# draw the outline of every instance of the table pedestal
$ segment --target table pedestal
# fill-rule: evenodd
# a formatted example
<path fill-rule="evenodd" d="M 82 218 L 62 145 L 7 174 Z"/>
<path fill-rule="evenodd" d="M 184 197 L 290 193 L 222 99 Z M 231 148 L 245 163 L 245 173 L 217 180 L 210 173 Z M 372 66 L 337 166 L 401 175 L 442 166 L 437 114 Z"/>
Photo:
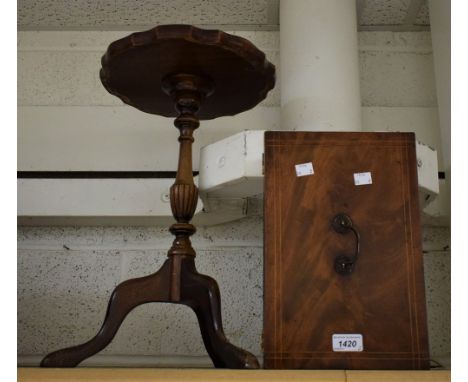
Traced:
<path fill-rule="evenodd" d="M 205 346 L 216 368 L 259 368 L 258 360 L 252 354 L 229 343 L 222 329 L 219 287 L 214 279 L 198 273 L 195 267 L 195 253 L 189 238 L 196 230 L 190 222 L 194 214 L 198 198 L 198 190 L 193 181 L 192 164 L 193 131 L 199 126 L 199 121 L 234 115 L 252 108 L 264 99 L 275 83 L 275 68 L 255 46 L 245 39 L 216 30 L 204 30 L 188 25 L 161 25 L 147 31 L 135 33 L 111 43 L 102 59 L 101 81 L 106 89 L 125 103 L 144 112 L 172 118 L 176 117 L 175 125 L 179 130 L 180 150 L 176 180 L 170 191 L 171 210 L 176 221 L 169 229 L 175 238 L 168 252 L 168 258 L 159 271 L 151 275 L 122 282 L 112 293 L 103 325 L 94 338 L 84 344 L 53 352 L 43 359 L 41 367 L 73 367 L 107 346 L 115 335 L 126 315 L 134 308 L 142 304 L 153 302 L 167 302 L 187 305 L 196 312 Z"/>

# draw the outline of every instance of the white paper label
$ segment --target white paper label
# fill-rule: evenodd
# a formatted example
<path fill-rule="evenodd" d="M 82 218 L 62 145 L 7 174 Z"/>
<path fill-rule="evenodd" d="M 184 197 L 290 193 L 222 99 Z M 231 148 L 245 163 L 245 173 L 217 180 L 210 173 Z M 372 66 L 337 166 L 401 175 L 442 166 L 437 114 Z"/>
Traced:
<path fill-rule="evenodd" d="M 354 173 L 354 182 L 356 186 L 363 185 L 372 184 L 372 180 L 371 173 L 369 172 L 365 172 L 363 173 Z"/>
<path fill-rule="evenodd" d="M 313 165 L 312 167 L 312 162 L 308 162 L 308 163 L 299 164 L 295 165 L 296 174 L 298 177 L 312 175 L 314 174 Z"/>
<path fill-rule="evenodd" d="M 358 352 L 363 351 L 363 336 L 360 334 L 333 334 L 332 339 L 333 351 L 338 352 Z"/>

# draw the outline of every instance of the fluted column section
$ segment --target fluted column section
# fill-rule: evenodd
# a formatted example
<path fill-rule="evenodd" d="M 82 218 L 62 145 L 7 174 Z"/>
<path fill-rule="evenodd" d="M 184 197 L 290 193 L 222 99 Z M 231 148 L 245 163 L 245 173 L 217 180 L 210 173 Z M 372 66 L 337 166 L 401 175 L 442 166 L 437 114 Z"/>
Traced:
<path fill-rule="evenodd" d="M 190 222 L 196 209 L 198 198 L 198 189 L 193 182 L 192 160 L 193 131 L 199 127 L 199 121 L 196 115 L 199 109 L 201 100 L 210 95 L 213 90 L 211 83 L 197 76 L 186 74 L 179 74 L 163 79 L 163 90 L 173 98 L 178 116 L 173 124 L 181 131 L 178 139 L 180 144 L 178 166 L 175 183 L 170 187 L 170 200 L 173 216 L 177 222 L 171 226 L 170 230 L 176 237 L 168 253 L 169 256 L 181 255 L 196 256 L 189 238 L 196 230 Z"/>

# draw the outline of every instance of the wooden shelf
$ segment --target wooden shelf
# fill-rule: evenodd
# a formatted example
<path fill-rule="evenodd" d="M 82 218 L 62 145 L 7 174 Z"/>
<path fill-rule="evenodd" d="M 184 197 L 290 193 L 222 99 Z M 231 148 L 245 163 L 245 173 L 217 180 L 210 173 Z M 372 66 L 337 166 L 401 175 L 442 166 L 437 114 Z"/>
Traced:
<path fill-rule="evenodd" d="M 233 370 L 211 369 L 171 369 L 127 368 L 86 368 L 64 369 L 18 368 L 18 382 L 59 382 L 63 381 L 72 382 L 150 382 L 162 381 L 167 382 L 186 382 L 191 381 L 216 382 L 239 381 L 257 381 L 274 382 L 278 381 L 311 382 L 373 382 L 379 380 L 387 382 L 450 382 L 450 371 L 446 370 L 428 371 L 363 371 L 357 370 L 353 371 L 331 370 Z"/>

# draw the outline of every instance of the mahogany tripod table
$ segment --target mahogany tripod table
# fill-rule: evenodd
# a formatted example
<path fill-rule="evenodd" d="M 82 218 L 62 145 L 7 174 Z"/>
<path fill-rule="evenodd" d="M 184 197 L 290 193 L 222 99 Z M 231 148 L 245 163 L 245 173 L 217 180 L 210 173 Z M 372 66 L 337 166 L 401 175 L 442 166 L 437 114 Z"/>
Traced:
<path fill-rule="evenodd" d="M 237 114 L 252 108 L 264 99 L 275 83 L 275 67 L 265 59 L 265 55 L 247 40 L 216 30 L 205 30 L 186 25 L 163 25 L 144 32 L 135 33 L 111 43 L 102 59 L 101 80 L 105 88 L 124 102 L 144 112 L 175 118 L 174 124 L 179 130 L 180 151 L 176 179 L 170 190 L 170 202 L 173 215 L 176 221 L 169 229 L 175 238 L 168 252 L 168 258 L 158 271 L 148 276 L 125 281 L 116 287 L 111 296 L 103 324 L 97 335 L 84 344 L 56 351 L 46 356 L 40 364 L 44 367 L 73 367 L 103 349 L 110 343 L 127 314 L 138 305 L 153 302 L 167 302 L 186 305 L 192 308 L 197 316 L 205 346 L 215 366 L 219 368 L 259 368 L 259 363 L 254 355 L 231 344 L 223 333 L 219 287 L 213 278 L 198 273 L 194 263 L 195 252 L 191 245 L 190 237 L 197 230 L 190 222 L 194 214 L 198 198 L 198 190 L 193 181 L 192 164 L 192 152 L 193 132 L 199 125 L 199 121 Z"/>

